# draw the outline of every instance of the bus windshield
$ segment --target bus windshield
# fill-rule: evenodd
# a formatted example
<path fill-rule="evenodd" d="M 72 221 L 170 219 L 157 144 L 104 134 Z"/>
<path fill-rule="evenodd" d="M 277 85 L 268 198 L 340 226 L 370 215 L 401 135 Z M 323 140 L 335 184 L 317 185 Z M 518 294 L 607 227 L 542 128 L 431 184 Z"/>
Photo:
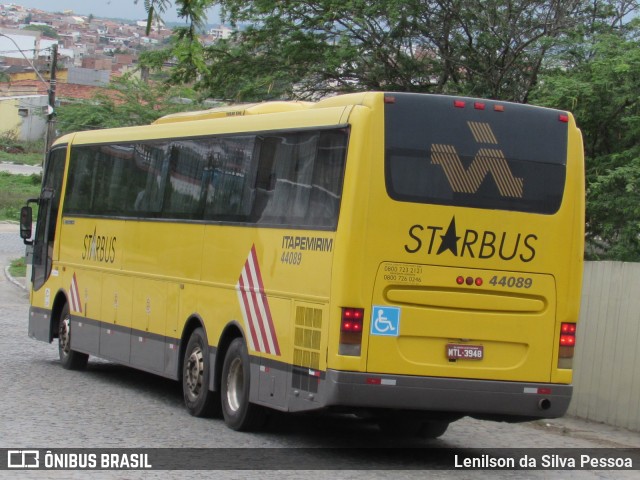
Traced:
<path fill-rule="evenodd" d="M 560 208 L 566 175 L 567 133 L 566 113 L 555 110 L 493 101 L 482 101 L 427 95 L 394 94 L 385 102 L 385 162 L 387 191 L 393 199 L 401 201 L 551 214 Z"/>

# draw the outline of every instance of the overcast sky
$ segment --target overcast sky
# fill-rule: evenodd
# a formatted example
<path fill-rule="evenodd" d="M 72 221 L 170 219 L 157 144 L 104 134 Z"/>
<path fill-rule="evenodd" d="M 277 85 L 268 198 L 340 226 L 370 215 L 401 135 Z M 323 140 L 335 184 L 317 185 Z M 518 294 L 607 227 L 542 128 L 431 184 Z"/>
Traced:
<path fill-rule="evenodd" d="M 144 7 L 144 0 L 139 0 L 136 5 L 133 0 L 0 0 L 0 4 L 8 4 L 12 3 L 18 5 L 31 8 L 36 8 L 47 11 L 56 11 L 73 10 L 75 14 L 86 15 L 93 14 L 94 16 L 101 17 L 120 18 L 136 20 L 146 20 L 146 13 Z M 162 16 L 167 21 L 180 21 L 175 8 L 175 2 L 172 1 L 173 6 Z M 214 24 L 220 22 L 215 9 L 210 9 L 208 16 L 208 23 Z"/>

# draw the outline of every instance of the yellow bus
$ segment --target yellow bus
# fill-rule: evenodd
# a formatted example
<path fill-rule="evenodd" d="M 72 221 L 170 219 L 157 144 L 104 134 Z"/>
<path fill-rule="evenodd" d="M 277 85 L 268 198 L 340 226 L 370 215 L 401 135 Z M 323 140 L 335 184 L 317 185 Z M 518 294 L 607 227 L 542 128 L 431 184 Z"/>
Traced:
<path fill-rule="evenodd" d="M 370 92 L 331 97 L 314 103 L 278 102 L 230 107 L 161 118 L 154 125 L 74 133 L 56 140 L 47 159 L 35 233 L 31 240 L 31 207 L 22 209 L 21 236 L 34 246 L 29 336 L 49 342 L 57 338 L 63 368 L 85 368 L 89 354 L 180 381 L 189 413 L 200 417 L 221 412 L 228 426 L 239 431 L 259 428 L 270 409 L 286 412 L 328 410 L 366 415 L 386 430 L 436 437 L 463 415 L 506 422 L 563 416 L 571 399 L 572 363 L 583 266 L 584 218 L 584 173 L 581 135 L 571 113 L 506 102 L 421 94 Z"/>

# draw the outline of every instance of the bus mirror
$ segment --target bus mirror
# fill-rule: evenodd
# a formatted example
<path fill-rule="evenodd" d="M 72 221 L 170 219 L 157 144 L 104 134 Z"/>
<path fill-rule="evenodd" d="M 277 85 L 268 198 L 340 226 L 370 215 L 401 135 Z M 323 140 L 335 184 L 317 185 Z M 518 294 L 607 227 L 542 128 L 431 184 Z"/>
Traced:
<path fill-rule="evenodd" d="M 32 228 L 32 208 L 29 206 L 25 206 L 21 208 L 20 217 L 20 236 L 23 240 L 25 244 L 31 244 Z"/>

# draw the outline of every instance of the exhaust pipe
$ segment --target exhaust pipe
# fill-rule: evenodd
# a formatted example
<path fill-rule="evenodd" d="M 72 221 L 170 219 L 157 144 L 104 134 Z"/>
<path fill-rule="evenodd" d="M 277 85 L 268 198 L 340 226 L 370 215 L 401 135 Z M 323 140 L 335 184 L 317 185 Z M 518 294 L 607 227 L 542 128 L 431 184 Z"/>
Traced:
<path fill-rule="evenodd" d="M 546 399 L 541 399 L 538 403 L 538 408 L 541 410 L 547 410 L 551 408 L 551 402 L 549 399 L 545 398 Z"/>

